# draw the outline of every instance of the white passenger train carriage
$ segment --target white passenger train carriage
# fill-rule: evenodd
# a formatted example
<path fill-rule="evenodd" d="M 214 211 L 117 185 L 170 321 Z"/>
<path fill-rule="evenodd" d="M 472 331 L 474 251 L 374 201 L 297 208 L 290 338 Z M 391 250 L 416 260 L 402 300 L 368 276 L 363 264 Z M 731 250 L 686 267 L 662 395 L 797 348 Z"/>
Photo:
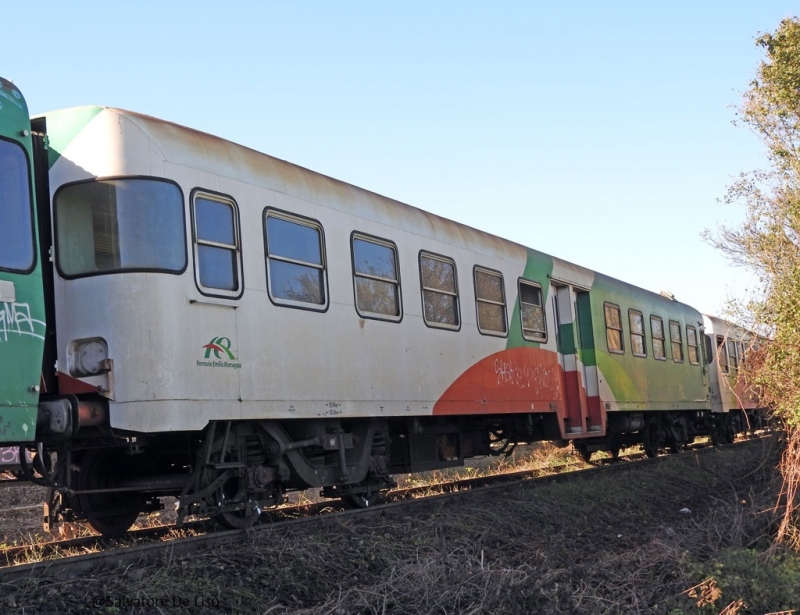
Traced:
<path fill-rule="evenodd" d="M 709 372 L 712 411 L 726 413 L 737 410 L 752 411 L 761 408 L 761 402 L 747 381 L 738 375 L 744 370 L 747 354 L 758 347 L 759 342 L 757 334 L 717 317 L 704 314 L 703 319 L 710 346 L 709 354 L 712 359 Z M 751 418 L 756 419 L 754 414 Z"/>
<path fill-rule="evenodd" d="M 87 122 L 53 162 L 50 174 L 56 236 L 58 359 L 62 390 L 86 391 L 87 384 L 108 396 L 111 427 L 138 432 L 201 430 L 212 420 L 259 418 L 291 419 L 330 416 L 430 415 L 445 389 L 478 360 L 506 349 L 506 336 L 480 333 L 476 320 L 473 266 L 502 275 L 502 294 L 511 305 L 529 256 L 528 249 L 203 133 L 117 109 L 76 109 L 47 116 L 50 131 L 60 123 Z M 456 279 L 434 280 L 444 288 L 424 291 L 420 284 L 420 255 L 429 257 L 433 274 Z M 554 260 L 554 266 L 586 286 L 591 286 L 593 272 Z M 116 220 L 101 219 L 97 199 L 109 199 L 104 209 L 117 212 Z M 543 332 L 541 348 L 555 351 L 553 330 Z M 429 316 L 423 316 L 423 292 L 430 292 Z M 553 392 L 543 388 L 542 401 L 548 411 Z M 358 292 L 377 305 L 356 306 Z M 359 273 L 355 257 L 375 269 Z M 275 234 L 273 247 L 266 231 L 281 226 Z"/>

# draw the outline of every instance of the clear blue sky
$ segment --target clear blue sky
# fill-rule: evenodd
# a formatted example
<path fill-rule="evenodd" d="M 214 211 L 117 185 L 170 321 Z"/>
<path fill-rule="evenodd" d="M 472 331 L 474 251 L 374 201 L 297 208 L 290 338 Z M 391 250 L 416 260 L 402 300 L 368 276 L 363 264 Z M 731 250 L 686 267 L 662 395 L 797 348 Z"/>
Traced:
<path fill-rule="evenodd" d="M 731 266 L 699 237 L 703 229 L 741 221 L 744 210 L 719 202 L 736 174 L 765 165 L 761 145 L 747 129 L 733 126 L 734 111 L 762 56 L 753 43 L 758 32 L 774 31 L 781 19 L 800 13 L 800 6 L 789 0 L 641 2 L 479 2 L 465 1 L 343 2 L 141 1 L 100 2 L 44 0 L 4 11 L 5 52 L 2 73 L 21 88 L 33 113 L 90 103 L 131 109 L 203 130 L 656 291 L 664 289 L 707 313 L 720 314 L 727 296 L 742 296 L 752 284 L 750 273 Z"/>

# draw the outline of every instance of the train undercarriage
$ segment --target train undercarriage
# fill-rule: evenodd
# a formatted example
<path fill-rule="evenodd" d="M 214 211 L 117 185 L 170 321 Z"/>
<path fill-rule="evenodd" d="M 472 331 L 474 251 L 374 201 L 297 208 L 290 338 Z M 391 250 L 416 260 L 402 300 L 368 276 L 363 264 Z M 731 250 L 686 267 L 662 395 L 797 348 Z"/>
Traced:
<path fill-rule="evenodd" d="M 588 438 L 573 441 L 574 447 L 585 460 L 589 461 L 593 452 L 600 451 L 608 452 L 612 458 L 617 458 L 621 449 L 635 445 L 641 445 L 647 457 L 655 457 L 662 451 L 677 453 L 699 437 L 707 436 L 715 446 L 734 442 L 735 434 L 747 431 L 754 431 L 763 427 L 765 413 L 761 410 L 733 410 L 728 412 L 686 411 L 608 413 L 606 434 L 602 437 Z"/>
<path fill-rule="evenodd" d="M 23 463 L 23 477 L 51 488 L 45 511 L 45 526 L 62 521 L 87 521 L 97 532 L 112 537 L 126 533 L 140 513 L 160 510 L 164 496 L 176 496 L 179 523 L 190 516 L 211 517 L 230 528 L 245 528 L 256 522 L 263 509 L 281 504 L 288 492 L 320 487 L 323 497 L 341 498 L 353 506 L 371 506 L 395 484 L 391 476 L 463 465 L 466 458 L 509 454 L 517 444 L 551 440 L 563 444 L 555 414 L 512 414 L 499 416 L 408 417 L 279 421 L 214 421 L 201 433 L 187 433 L 119 435 L 101 424 L 82 428 L 73 437 L 35 451 L 32 462 Z M 626 446 L 641 444 L 649 457 L 664 449 L 678 451 L 699 436 L 710 436 L 715 445 L 732 441 L 735 433 L 761 427 L 761 413 L 736 411 L 722 414 L 706 412 L 609 413 L 606 435 L 572 441 L 575 448 L 587 461 L 595 451 L 609 451 L 613 458 Z"/>

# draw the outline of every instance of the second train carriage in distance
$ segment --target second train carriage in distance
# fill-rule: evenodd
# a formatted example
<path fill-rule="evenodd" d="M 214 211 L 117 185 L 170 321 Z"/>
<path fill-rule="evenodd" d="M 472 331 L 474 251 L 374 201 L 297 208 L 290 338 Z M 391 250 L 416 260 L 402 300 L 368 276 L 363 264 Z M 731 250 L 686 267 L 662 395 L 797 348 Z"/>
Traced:
<path fill-rule="evenodd" d="M 85 107 L 51 113 L 36 120 L 49 139 L 48 160 L 54 242 L 57 371 L 45 373 L 51 389 L 74 404 L 72 423 L 39 436 L 58 457 L 47 480 L 56 487 L 47 513 L 50 519 L 87 518 L 97 530 L 110 535 L 125 531 L 139 512 L 157 508 L 159 495 L 180 495 L 180 514 L 208 514 L 236 527 L 254 522 L 263 506 L 279 503 L 287 490 L 322 487 L 324 495 L 345 497 L 365 506 L 392 483 L 391 474 L 460 465 L 465 457 L 504 453 L 518 443 L 545 440 L 572 442 L 585 456 L 641 441 L 650 455 L 667 446 L 675 448 L 715 429 L 702 315 L 690 306 L 230 142 L 181 126 L 117 108 Z"/>
<path fill-rule="evenodd" d="M 728 418 L 728 422 L 720 427 L 720 431 L 716 434 L 721 442 L 730 442 L 736 432 L 752 428 L 760 428 L 765 417 L 760 399 L 746 378 L 745 364 L 747 360 L 747 355 L 758 348 L 763 339 L 753 332 L 717 317 L 703 315 L 706 334 L 707 351 L 710 358 L 710 395 L 713 411 Z"/>

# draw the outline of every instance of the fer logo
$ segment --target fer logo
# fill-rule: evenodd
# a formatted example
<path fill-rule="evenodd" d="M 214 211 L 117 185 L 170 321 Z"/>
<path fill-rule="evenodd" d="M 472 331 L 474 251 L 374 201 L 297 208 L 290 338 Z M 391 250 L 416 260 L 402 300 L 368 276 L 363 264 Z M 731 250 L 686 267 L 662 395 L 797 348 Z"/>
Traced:
<path fill-rule="evenodd" d="M 209 359 L 212 351 L 217 359 L 224 359 L 223 353 L 230 360 L 235 360 L 234 354 L 230 351 L 231 343 L 230 339 L 226 337 L 221 336 L 210 339 L 212 340 L 202 347 L 206 349 L 205 355 L 205 359 Z"/>

